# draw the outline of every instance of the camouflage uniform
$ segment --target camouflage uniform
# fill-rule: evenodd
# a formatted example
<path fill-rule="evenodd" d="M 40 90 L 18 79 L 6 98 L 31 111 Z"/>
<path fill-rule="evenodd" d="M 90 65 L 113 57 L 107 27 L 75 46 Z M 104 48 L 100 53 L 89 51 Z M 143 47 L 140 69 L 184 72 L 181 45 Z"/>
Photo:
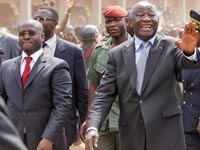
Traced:
<path fill-rule="evenodd" d="M 118 150 L 119 148 L 119 131 L 118 124 L 119 112 L 119 108 L 118 99 L 116 99 L 113 104 L 109 113 L 109 114 L 103 123 L 99 133 L 98 150 Z M 111 43 L 112 37 L 111 37 L 104 39 L 96 45 L 91 57 L 87 74 L 87 78 L 91 81 L 96 83 L 99 84 L 101 79 L 103 75 L 104 74 L 108 59 L 109 53 L 109 51 L 112 47 Z M 131 38 L 130 35 L 129 38 Z"/>

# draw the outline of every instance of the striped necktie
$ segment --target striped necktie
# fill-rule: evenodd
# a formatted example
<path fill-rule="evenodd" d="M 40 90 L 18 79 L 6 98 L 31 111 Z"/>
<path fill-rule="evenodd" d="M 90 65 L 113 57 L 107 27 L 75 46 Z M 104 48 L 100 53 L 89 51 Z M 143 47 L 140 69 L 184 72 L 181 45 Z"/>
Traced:
<path fill-rule="evenodd" d="M 136 89 L 139 94 L 141 93 L 141 91 L 144 75 L 145 70 L 147 59 L 147 52 L 149 44 L 149 42 L 143 42 L 142 44 L 141 42 L 141 47 L 142 51 L 141 49 L 141 54 L 138 61 L 136 65 L 137 71 L 137 82 Z"/>

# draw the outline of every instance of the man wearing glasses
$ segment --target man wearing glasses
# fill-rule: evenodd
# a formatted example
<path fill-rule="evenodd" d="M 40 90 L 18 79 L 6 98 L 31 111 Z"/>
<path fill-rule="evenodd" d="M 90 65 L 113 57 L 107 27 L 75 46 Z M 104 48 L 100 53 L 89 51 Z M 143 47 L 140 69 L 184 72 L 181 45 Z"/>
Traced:
<path fill-rule="evenodd" d="M 56 36 L 55 32 L 56 26 L 57 26 L 59 17 L 57 12 L 54 8 L 47 6 L 42 6 L 37 10 L 34 18 L 41 22 L 42 26 L 43 25 L 45 37 L 45 41 L 44 54 L 54 56 L 64 60 L 68 62 L 69 66 L 69 70 L 72 80 L 72 98 L 73 100 L 70 114 L 66 119 L 65 127 L 67 140 L 67 150 L 71 144 L 76 141 L 78 133 L 77 126 L 78 120 L 81 120 L 81 125 L 85 119 L 87 110 L 87 106 L 88 100 L 87 102 L 88 92 L 88 83 L 86 77 L 86 72 L 82 49 L 70 42 L 64 40 Z M 77 109 L 79 115 L 80 119 L 77 116 Z"/>
<path fill-rule="evenodd" d="M 65 144 L 66 145 L 63 127 L 64 125 L 64 121 L 69 112 L 72 101 L 72 83 L 68 68 L 68 64 L 64 61 L 53 57 L 45 56 L 41 46 L 44 39 L 43 28 L 40 22 L 32 19 L 31 20 L 27 20 L 19 25 L 19 44 L 23 51 L 21 55 L 12 59 L 3 62 L 1 66 L 0 76 L 0 94 L 6 102 L 11 120 L 16 127 L 22 140 L 29 150 L 66 150 Z"/>

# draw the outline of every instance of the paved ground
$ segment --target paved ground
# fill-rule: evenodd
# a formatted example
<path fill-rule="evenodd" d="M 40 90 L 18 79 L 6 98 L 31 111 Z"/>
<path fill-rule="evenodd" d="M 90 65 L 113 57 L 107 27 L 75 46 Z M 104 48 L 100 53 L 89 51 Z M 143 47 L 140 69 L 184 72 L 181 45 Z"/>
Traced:
<path fill-rule="evenodd" d="M 79 139 L 79 140 L 70 147 L 70 150 L 85 150 L 85 146 L 83 142 Z"/>
<path fill-rule="evenodd" d="M 72 145 L 70 148 L 70 150 L 84 150 L 85 146 L 84 148 L 84 143 L 79 144 L 81 145 Z"/>

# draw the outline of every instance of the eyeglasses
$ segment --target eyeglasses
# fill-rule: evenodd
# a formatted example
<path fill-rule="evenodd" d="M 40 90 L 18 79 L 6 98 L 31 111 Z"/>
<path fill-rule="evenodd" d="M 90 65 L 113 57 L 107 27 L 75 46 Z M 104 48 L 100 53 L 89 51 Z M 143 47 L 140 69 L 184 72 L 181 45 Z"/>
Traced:
<path fill-rule="evenodd" d="M 50 19 L 45 17 L 36 16 L 38 17 L 34 17 L 33 19 L 39 21 L 56 21 L 54 19 Z"/>
<path fill-rule="evenodd" d="M 29 36 L 33 36 L 37 34 L 38 33 L 32 30 L 28 30 L 30 31 L 22 31 L 17 34 L 20 36 L 25 36 L 27 33 Z"/>

